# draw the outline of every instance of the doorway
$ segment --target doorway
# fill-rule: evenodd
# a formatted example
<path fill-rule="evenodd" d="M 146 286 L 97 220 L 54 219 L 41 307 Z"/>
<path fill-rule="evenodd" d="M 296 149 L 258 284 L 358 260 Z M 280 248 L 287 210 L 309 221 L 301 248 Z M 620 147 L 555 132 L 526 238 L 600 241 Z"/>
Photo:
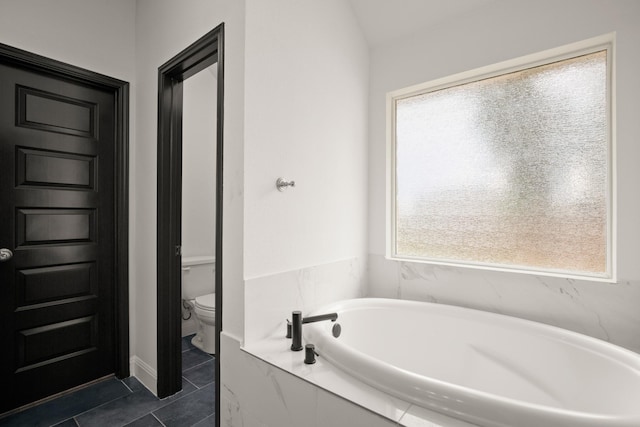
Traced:
<path fill-rule="evenodd" d="M 181 289 L 182 273 L 182 209 L 183 81 L 217 63 L 217 88 L 215 180 L 215 348 L 219 350 L 219 338 L 222 327 L 222 208 L 223 158 L 223 140 L 224 40 L 224 25 L 223 23 L 184 50 L 159 68 L 158 162 L 157 251 L 157 349 L 158 368 L 157 391 L 160 398 L 174 394 L 182 389 L 181 375 L 182 297 Z M 215 359 L 215 372 L 216 396 L 220 396 L 220 358 L 218 353 Z M 216 418 L 219 425 L 220 407 L 219 398 L 216 398 Z"/>
<path fill-rule="evenodd" d="M 2 382 L 0 414 L 106 376 L 114 374 L 120 378 L 129 376 L 128 291 L 128 83 L 4 45 L 0 45 L 0 247 L 0 336 L 5 350 L 0 353 L 0 375 Z"/>
<path fill-rule="evenodd" d="M 214 64 L 183 81 L 182 165 L 181 246 L 183 314 L 182 335 L 186 348 L 193 346 L 207 353 L 216 354 L 213 329 L 213 310 L 202 311 L 206 301 L 211 301 L 211 308 L 215 309 L 213 302 L 215 290 L 215 219 L 216 145 L 217 71 L 218 63 Z M 185 357 L 189 359 L 188 354 L 183 354 L 183 370 L 185 366 Z"/>

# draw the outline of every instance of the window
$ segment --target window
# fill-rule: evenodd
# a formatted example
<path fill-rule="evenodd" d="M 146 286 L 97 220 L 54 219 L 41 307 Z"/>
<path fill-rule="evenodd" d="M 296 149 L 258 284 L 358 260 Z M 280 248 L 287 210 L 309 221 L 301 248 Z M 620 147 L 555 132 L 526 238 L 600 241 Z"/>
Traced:
<path fill-rule="evenodd" d="M 520 271 L 612 281 L 612 212 L 613 206 L 610 77 L 611 45 L 600 45 L 584 49 L 541 59 L 524 58 L 499 67 L 488 74 L 486 69 L 389 94 L 389 216 L 388 257 L 399 259 Z"/>

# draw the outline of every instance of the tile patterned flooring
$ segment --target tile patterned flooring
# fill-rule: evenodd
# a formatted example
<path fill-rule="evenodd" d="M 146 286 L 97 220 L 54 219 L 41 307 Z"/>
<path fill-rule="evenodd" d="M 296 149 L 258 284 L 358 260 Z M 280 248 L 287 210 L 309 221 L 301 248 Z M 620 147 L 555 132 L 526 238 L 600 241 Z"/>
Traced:
<path fill-rule="evenodd" d="M 208 427 L 215 426 L 215 416 L 214 357 L 194 347 L 190 341 L 190 337 L 184 337 L 182 341 L 183 388 L 181 392 L 161 400 L 156 397 L 135 378 L 131 377 L 121 380 L 111 378 L 4 418 L 0 418 L 0 426 L 59 427 L 114 427 L 118 426 L 137 427 L 155 427 L 159 426 L 172 427 Z"/>

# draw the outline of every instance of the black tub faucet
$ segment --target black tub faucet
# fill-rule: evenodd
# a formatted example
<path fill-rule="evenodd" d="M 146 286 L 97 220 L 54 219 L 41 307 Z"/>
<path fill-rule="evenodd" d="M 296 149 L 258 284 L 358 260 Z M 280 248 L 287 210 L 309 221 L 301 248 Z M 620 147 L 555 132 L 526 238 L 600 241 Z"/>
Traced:
<path fill-rule="evenodd" d="M 291 351 L 300 351 L 303 349 L 302 342 L 302 324 L 328 320 L 335 322 L 338 317 L 338 313 L 331 313 L 303 318 L 301 311 L 292 311 L 291 332 L 292 338 Z"/>

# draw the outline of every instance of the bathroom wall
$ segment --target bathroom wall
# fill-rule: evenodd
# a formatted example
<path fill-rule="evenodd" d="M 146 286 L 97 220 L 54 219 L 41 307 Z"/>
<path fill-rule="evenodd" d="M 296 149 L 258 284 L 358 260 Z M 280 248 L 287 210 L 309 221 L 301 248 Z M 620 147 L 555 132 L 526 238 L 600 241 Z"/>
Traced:
<path fill-rule="evenodd" d="M 361 258 L 352 258 L 346 260 L 292 270 L 245 281 L 245 320 L 244 345 L 255 342 L 283 331 L 278 329 L 286 318 L 291 319 L 291 311 L 300 310 L 303 314 L 311 312 L 324 305 L 337 300 L 361 297 L 365 296 L 367 290 L 366 281 L 366 266 Z"/>
<path fill-rule="evenodd" d="M 0 43 L 6 44 L 133 83 L 135 75 L 134 69 L 135 3 L 129 0 L 57 0 L 53 2 L 46 0 L 0 0 Z"/>
<path fill-rule="evenodd" d="M 137 0 L 136 5 L 136 54 L 135 59 L 138 103 L 136 109 L 137 130 L 132 163 L 132 187 L 136 194 L 136 208 L 133 213 L 131 241 L 137 243 L 132 257 L 135 269 L 132 275 L 132 290 L 136 297 L 132 309 L 136 320 L 135 325 L 136 341 L 133 349 L 135 373 L 150 389 L 155 390 L 157 361 L 156 353 L 156 245 L 157 103 L 157 73 L 160 66 L 221 23 L 225 23 L 225 114 L 224 138 L 225 142 L 224 197 L 223 250 L 225 254 L 222 264 L 225 287 L 225 322 L 232 331 L 241 330 L 243 321 L 242 251 L 243 207 L 244 47 L 244 2 L 240 0 L 189 0 L 177 2 L 170 0 Z"/>
<path fill-rule="evenodd" d="M 217 63 L 188 79 L 183 84 L 183 137 L 182 160 L 183 166 L 182 177 L 182 257 L 215 256 L 215 241 L 216 203 L 215 198 L 216 162 Z"/>
<path fill-rule="evenodd" d="M 267 326 L 281 320 L 296 309 L 310 310 L 334 298 L 362 295 L 363 271 L 366 243 L 364 218 L 366 214 L 366 119 L 368 83 L 368 48 L 348 3 L 338 0 L 322 2 L 282 0 L 267 3 L 255 0 L 247 2 L 245 136 L 245 341 L 263 335 Z M 296 181 L 295 187 L 278 192 L 274 182 L 279 176 Z M 268 311 L 276 316 L 268 320 L 264 317 Z M 311 275 L 322 279 L 299 279 Z"/>
<path fill-rule="evenodd" d="M 343 0 L 316 1 L 312 0 L 277 0 L 273 1 L 247 0 L 246 24 L 245 195 L 245 278 L 249 279 L 355 257 L 363 257 L 366 252 L 366 132 L 368 84 L 368 49 L 348 3 Z M 281 193 L 276 190 L 275 182 L 278 177 L 295 180 L 296 186 Z"/>
<path fill-rule="evenodd" d="M 640 200 L 637 196 L 637 184 L 640 180 L 640 144 L 640 122 L 637 115 L 640 110 L 640 51 L 637 47 L 640 43 L 640 3 L 632 1 L 546 0 L 535 2 L 496 1 L 483 8 L 447 21 L 427 30 L 373 49 L 371 56 L 371 86 L 369 110 L 369 279 L 371 295 L 431 301 L 465 306 L 503 313 L 552 324 L 600 338 L 640 352 L 640 264 L 637 260 L 640 238 Z M 390 91 L 616 31 L 615 71 L 616 145 L 617 155 L 617 250 L 618 282 L 614 284 L 392 261 L 385 260 L 385 94 Z"/>
<path fill-rule="evenodd" d="M 246 0 L 246 13 L 244 275 L 244 328 L 237 336 L 224 325 L 222 364 L 221 416 L 223 425 L 309 426 L 342 425 L 390 425 L 387 421 L 271 366 L 241 350 L 241 346 L 270 334 L 294 310 L 310 311 L 332 300 L 363 295 L 366 260 L 366 131 L 368 84 L 368 49 L 348 3 L 342 0 L 270 0 Z M 279 193 L 274 186 L 278 177 L 295 180 L 296 186 Z M 225 301 L 224 311 L 237 309 Z"/>
<path fill-rule="evenodd" d="M 247 2 L 245 106 L 245 253 L 244 344 L 265 337 L 294 310 L 310 311 L 333 299 L 363 296 L 366 242 L 364 218 L 366 214 L 366 123 L 368 87 L 368 48 L 348 3 L 340 0 L 322 2 L 282 0 L 267 3 L 254 0 Z M 296 181 L 295 187 L 279 192 L 274 185 L 278 177 Z"/>

